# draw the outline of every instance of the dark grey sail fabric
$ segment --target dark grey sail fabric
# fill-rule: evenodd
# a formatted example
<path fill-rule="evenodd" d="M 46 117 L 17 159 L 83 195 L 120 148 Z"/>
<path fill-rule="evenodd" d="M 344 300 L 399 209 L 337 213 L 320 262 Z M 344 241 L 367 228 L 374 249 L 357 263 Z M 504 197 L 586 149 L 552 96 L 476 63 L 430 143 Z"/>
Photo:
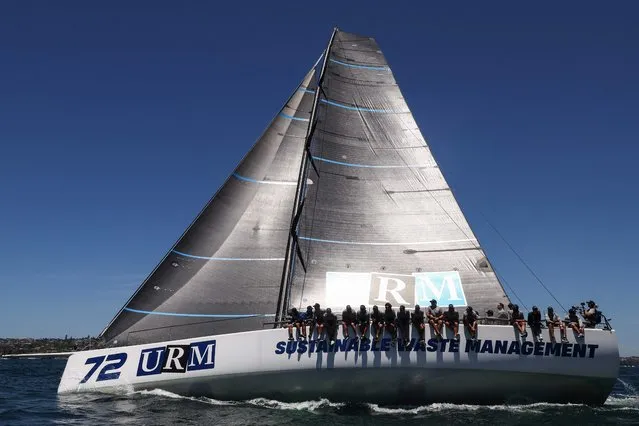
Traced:
<path fill-rule="evenodd" d="M 289 305 L 303 307 L 317 303 L 340 310 L 346 305 L 383 305 L 388 301 L 395 307 L 402 304 L 412 309 L 415 304 L 427 305 L 431 299 L 438 300 L 439 305 L 472 306 L 481 313 L 508 299 L 419 130 L 382 53 L 373 38 L 338 31 L 331 47 L 317 112 L 317 127 L 311 143 L 311 152 L 320 176 L 310 167 L 308 177 L 314 183 L 306 188 L 306 197 L 298 231 L 306 272 L 297 263 L 289 293 Z"/>
<path fill-rule="evenodd" d="M 175 245 L 101 334 L 106 340 L 115 345 L 134 344 L 261 329 L 264 323 L 273 320 L 284 261 L 284 254 L 289 232 L 291 215 L 303 148 L 313 101 L 315 74 L 314 68 L 306 76 L 301 84 L 232 174 L 208 203 Z"/>

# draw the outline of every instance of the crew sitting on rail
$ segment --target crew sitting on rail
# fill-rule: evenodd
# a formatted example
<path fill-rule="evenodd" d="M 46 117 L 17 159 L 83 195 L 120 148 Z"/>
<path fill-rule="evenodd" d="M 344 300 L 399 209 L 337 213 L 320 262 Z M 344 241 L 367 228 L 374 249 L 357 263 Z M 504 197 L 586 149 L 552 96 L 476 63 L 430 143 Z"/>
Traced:
<path fill-rule="evenodd" d="M 597 306 L 594 301 L 591 300 L 587 302 L 588 309 L 583 308 L 583 312 L 582 315 L 584 319 L 584 328 L 595 328 L 597 324 L 601 323 L 601 313 L 598 311 Z M 584 305 L 582 302 L 582 306 Z"/>
<path fill-rule="evenodd" d="M 352 328 L 355 336 L 357 336 L 357 332 L 355 324 L 356 322 L 356 313 L 352 309 L 350 305 L 347 305 L 345 310 L 342 313 L 342 321 L 343 335 L 345 339 L 349 339 L 349 328 Z"/>
<path fill-rule="evenodd" d="M 497 309 L 495 314 L 495 318 L 499 320 L 508 320 L 509 318 L 509 314 L 504 308 L 504 304 L 500 302 L 497 306 Z"/>
<path fill-rule="evenodd" d="M 541 318 L 541 313 L 537 306 L 533 306 L 532 311 L 528 313 L 527 320 L 528 318 L 528 323 L 532 332 L 534 340 L 536 338 L 539 342 L 543 342 L 543 338 L 541 334 L 541 329 L 542 325 Z"/>
<path fill-rule="evenodd" d="M 429 306 L 426 311 L 426 315 L 428 319 L 428 324 L 433 328 L 435 335 L 438 339 L 442 339 L 441 328 L 443 322 L 442 311 L 437 305 L 437 300 L 432 299 Z"/>
<path fill-rule="evenodd" d="M 367 340 L 366 334 L 367 335 L 370 319 L 370 315 L 367 311 L 365 305 L 361 305 L 356 317 L 361 338 L 362 342 Z"/>
<path fill-rule="evenodd" d="M 424 312 L 421 310 L 419 305 L 415 305 L 415 309 L 411 316 L 411 321 L 413 326 L 418 332 L 419 340 L 420 344 L 425 345 L 425 331 L 424 316 Z"/>
<path fill-rule="evenodd" d="M 321 340 L 324 328 L 324 312 L 321 308 L 319 303 L 315 303 L 314 307 L 313 320 L 313 324 L 317 331 L 316 340 Z M 312 337 L 313 332 L 311 329 L 310 336 Z"/>
<path fill-rule="evenodd" d="M 396 319 L 396 314 L 394 310 L 393 311 L 392 306 L 388 301 L 385 305 L 385 310 L 383 315 L 384 329 L 390 333 L 392 338 L 392 341 L 395 342 L 397 338 Z"/>
<path fill-rule="evenodd" d="M 453 330 L 454 335 L 456 340 L 460 340 L 460 336 L 458 331 L 459 327 L 459 314 L 454 308 L 453 304 L 449 304 L 447 311 L 443 312 L 443 322 L 445 326 Z"/>
<path fill-rule="evenodd" d="M 579 317 L 575 308 L 570 308 L 568 314 L 565 319 L 569 326 L 576 334 L 577 332 L 579 338 L 584 337 L 584 328 L 580 318 Z"/>
<path fill-rule="evenodd" d="M 300 331 L 300 327 L 301 323 L 300 314 L 297 309 L 298 308 L 292 307 L 288 313 L 288 323 L 287 327 L 288 329 L 289 341 L 294 341 L 293 332 L 293 327 L 297 328 L 298 334 Z"/>
<path fill-rule="evenodd" d="M 373 337 L 374 342 L 378 341 L 380 337 L 380 333 L 381 333 L 383 329 L 383 325 L 384 321 L 382 312 L 380 312 L 377 305 L 374 305 L 371 315 L 371 329 Z"/>
<path fill-rule="evenodd" d="M 518 329 L 520 333 L 523 338 L 527 337 L 526 325 L 526 321 L 524 318 L 523 313 L 519 311 L 519 307 L 515 304 L 513 307 L 511 319 L 511 325 L 517 329 Z"/>
<path fill-rule="evenodd" d="M 473 341 L 477 339 L 477 328 L 478 314 L 471 306 L 467 306 L 466 311 L 463 317 L 463 321 L 465 326 L 469 333 Z"/>
<path fill-rule="evenodd" d="M 331 309 L 327 308 L 324 316 L 324 320 L 325 324 L 327 337 L 330 345 L 334 345 L 335 344 L 338 328 L 338 321 L 337 317 L 333 314 Z"/>
<path fill-rule="evenodd" d="M 313 307 L 309 305 L 310 306 L 307 306 L 306 312 L 301 314 L 302 317 L 303 315 L 302 328 L 304 337 L 306 340 L 306 326 L 310 327 L 309 328 L 310 333 L 308 337 L 312 336 L 314 320 Z"/>
<path fill-rule="evenodd" d="M 554 311 L 553 307 L 549 306 L 547 309 L 546 320 L 546 324 L 549 330 L 549 334 L 551 341 L 555 342 L 554 328 L 557 327 L 560 329 L 561 343 L 567 343 L 566 332 L 564 324 L 559 317 Z"/>
<path fill-rule="evenodd" d="M 406 346 L 410 340 L 409 334 L 410 324 L 410 313 L 405 310 L 405 306 L 401 305 L 397 314 L 397 322 L 399 331 L 401 335 L 401 338 Z"/>

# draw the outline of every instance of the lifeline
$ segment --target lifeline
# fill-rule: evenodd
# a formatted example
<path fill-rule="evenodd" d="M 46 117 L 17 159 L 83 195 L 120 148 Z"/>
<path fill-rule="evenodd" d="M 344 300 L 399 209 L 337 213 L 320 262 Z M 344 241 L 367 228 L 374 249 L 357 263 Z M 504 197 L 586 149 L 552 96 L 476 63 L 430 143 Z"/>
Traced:
<path fill-rule="evenodd" d="M 593 358 L 599 345 L 593 344 L 566 343 L 496 340 L 480 340 L 475 341 L 467 340 L 463 352 L 467 353 L 519 355 Z M 308 342 L 304 341 L 280 341 L 275 346 L 275 354 L 280 355 L 285 353 L 290 354 L 341 352 L 386 352 L 394 349 L 391 339 L 385 338 L 374 344 L 368 341 L 360 341 L 352 339 L 337 339 L 334 345 L 329 345 L 327 341 L 322 340 L 318 342 L 312 341 Z M 419 345 L 415 338 L 406 345 L 399 339 L 397 346 L 397 352 L 441 352 L 460 353 L 460 342 L 453 339 L 444 339 L 440 340 L 430 339 L 426 345 Z"/>

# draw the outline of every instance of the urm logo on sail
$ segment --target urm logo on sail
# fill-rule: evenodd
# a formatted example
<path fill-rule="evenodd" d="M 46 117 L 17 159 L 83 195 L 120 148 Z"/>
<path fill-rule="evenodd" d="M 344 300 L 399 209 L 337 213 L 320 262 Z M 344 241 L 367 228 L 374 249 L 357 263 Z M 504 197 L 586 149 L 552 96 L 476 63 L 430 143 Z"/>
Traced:
<path fill-rule="evenodd" d="M 162 373 L 183 373 L 188 371 L 192 371 L 208 369 L 213 369 L 215 365 L 215 352 L 216 340 L 198 342 L 188 345 L 171 345 L 142 350 L 140 356 L 137 372 L 136 376 L 141 376 L 154 375 Z"/>

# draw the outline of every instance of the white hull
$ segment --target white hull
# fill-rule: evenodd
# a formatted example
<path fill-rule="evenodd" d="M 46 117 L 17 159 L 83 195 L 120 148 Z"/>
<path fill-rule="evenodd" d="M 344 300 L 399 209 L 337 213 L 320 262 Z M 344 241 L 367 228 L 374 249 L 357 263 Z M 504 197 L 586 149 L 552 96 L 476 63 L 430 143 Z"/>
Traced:
<path fill-rule="evenodd" d="M 569 344 L 549 344 L 548 330 L 544 330 L 544 343 L 534 342 L 530 337 L 524 339 L 510 326 L 481 325 L 476 344 L 462 335 L 459 344 L 451 343 L 452 333 L 440 342 L 429 340 L 425 348 L 392 347 L 390 339 L 384 339 L 373 348 L 361 343 L 339 340 L 331 352 L 325 352 L 325 345 L 289 343 L 285 329 L 257 331 L 75 353 L 69 358 L 58 389 L 58 393 L 96 391 L 140 390 L 158 388 L 188 396 L 206 396 L 218 399 L 242 399 L 266 397 L 284 400 L 302 400 L 325 398 L 335 401 L 368 402 L 394 404 L 421 404 L 433 402 L 488 403 L 545 401 L 602 404 L 610 392 L 618 375 L 619 357 L 616 333 L 602 330 L 586 330 L 585 338 L 578 340 L 572 331 L 568 332 Z M 171 371 L 160 371 L 167 366 Z"/>

